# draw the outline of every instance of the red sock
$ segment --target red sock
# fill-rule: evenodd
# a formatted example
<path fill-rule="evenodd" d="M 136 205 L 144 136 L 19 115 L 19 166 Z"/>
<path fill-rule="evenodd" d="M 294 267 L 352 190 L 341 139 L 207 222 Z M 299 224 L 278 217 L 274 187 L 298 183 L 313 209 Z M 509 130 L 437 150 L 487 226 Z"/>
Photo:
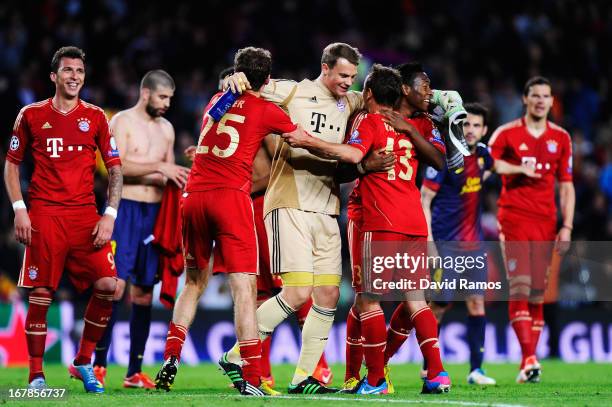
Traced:
<path fill-rule="evenodd" d="M 187 333 L 187 328 L 184 326 L 178 324 L 174 324 L 171 320 L 169 327 L 164 354 L 163 356 L 164 361 L 174 355 L 180 362 L 180 357 L 183 345 L 185 341 Z"/>
<path fill-rule="evenodd" d="M 363 351 L 361 335 L 361 325 L 358 311 L 356 310 L 355 306 L 352 306 L 347 317 L 346 332 L 346 348 L 345 352 L 346 358 L 346 362 L 345 381 L 351 378 L 360 379 L 360 370 L 363 358 Z"/>
<path fill-rule="evenodd" d="M 427 364 L 428 373 L 427 378 L 432 379 L 436 377 L 440 372 L 444 370 L 441 359 L 437 335 L 438 330 L 437 325 L 437 321 L 430 307 L 426 306 L 412 314 L 411 319 L 416 331 L 416 334 L 420 349 Z"/>
<path fill-rule="evenodd" d="M 295 310 L 295 315 L 297 319 L 300 330 L 301 330 L 303 326 L 307 316 L 312 306 L 313 302 L 312 297 L 307 300 L 307 302 L 302 305 L 296 312 Z"/>
<path fill-rule="evenodd" d="M 91 363 L 91 357 L 97 343 L 101 338 L 104 333 L 112 313 L 112 303 L 114 294 L 114 290 L 110 291 L 94 289 L 86 310 L 84 317 L 85 326 L 83 332 L 78 352 L 74 362 L 75 365 L 83 365 Z"/>
<path fill-rule="evenodd" d="M 272 376 L 270 360 L 270 354 L 271 338 L 269 335 L 262 343 L 261 365 L 262 377 L 270 377 Z"/>
<path fill-rule="evenodd" d="M 44 377 L 43 368 L 43 360 L 47 330 L 47 313 L 52 301 L 52 293 L 48 292 L 30 292 L 29 297 L 29 305 L 25 325 L 25 332 L 29 357 L 29 383 L 37 377 Z"/>
<path fill-rule="evenodd" d="M 402 301 L 396 308 L 391 318 L 390 324 L 387 333 L 387 343 L 384 355 L 384 363 L 387 364 L 389 360 L 399 349 L 409 336 L 410 332 L 413 328 L 413 325 L 410 318 L 410 314 L 405 304 Z"/>
<path fill-rule="evenodd" d="M 329 368 L 328 364 L 325 357 L 325 354 L 323 353 L 317 365 L 317 368 L 325 369 Z"/>
<path fill-rule="evenodd" d="M 367 380 L 370 385 L 377 386 L 380 380 L 384 378 L 384 351 L 386 344 L 386 325 L 384 315 L 382 309 L 378 309 L 370 312 L 365 312 L 360 315 L 363 340 L 363 350 L 367 371 Z"/>
<path fill-rule="evenodd" d="M 251 339 L 249 340 L 239 341 L 240 354 L 243 362 L 242 370 L 243 374 L 243 379 L 253 385 L 259 387 L 261 383 L 261 364 L 262 344 L 260 339 Z"/>
<path fill-rule="evenodd" d="M 531 353 L 535 355 L 537 352 L 537 346 L 539 339 L 541 333 L 544 325 L 543 303 L 529 303 L 528 306 L 529 312 L 532 319 L 531 344 L 532 351 Z"/>
<path fill-rule="evenodd" d="M 522 353 L 521 370 L 524 366 L 524 363 L 527 357 L 533 355 L 532 336 L 532 319 L 530 315 L 529 308 L 527 300 L 510 300 L 508 304 L 509 318 L 511 324 L 517 336 L 521 349 Z"/>

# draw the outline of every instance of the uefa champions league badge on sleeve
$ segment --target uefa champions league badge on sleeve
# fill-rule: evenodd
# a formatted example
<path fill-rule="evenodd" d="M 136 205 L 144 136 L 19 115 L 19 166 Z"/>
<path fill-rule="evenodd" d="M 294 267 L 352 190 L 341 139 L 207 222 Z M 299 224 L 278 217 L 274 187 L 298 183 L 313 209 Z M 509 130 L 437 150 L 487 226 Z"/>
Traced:
<path fill-rule="evenodd" d="M 360 134 L 358 130 L 356 130 L 358 129 L 354 130 L 347 144 L 361 144 L 362 142 L 362 141 L 359 137 Z"/>
<path fill-rule="evenodd" d="M 346 108 L 346 107 L 345 103 L 341 100 L 338 100 L 337 103 L 337 107 L 340 112 L 344 112 Z"/>
<path fill-rule="evenodd" d="M 109 143 L 111 148 L 111 150 L 109 150 L 108 155 L 112 157 L 117 157 L 120 155 L 119 154 L 115 138 L 113 137 L 115 136 L 111 136 L 110 139 Z"/>
<path fill-rule="evenodd" d="M 18 149 L 20 144 L 19 139 L 16 135 L 12 135 L 9 147 L 11 151 L 15 151 Z"/>
<path fill-rule="evenodd" d="M 88 132 L 90 128 L 90 120 L 86 118 L 79 118 L 77 121 L 79 130 L 83 132 Z"/>

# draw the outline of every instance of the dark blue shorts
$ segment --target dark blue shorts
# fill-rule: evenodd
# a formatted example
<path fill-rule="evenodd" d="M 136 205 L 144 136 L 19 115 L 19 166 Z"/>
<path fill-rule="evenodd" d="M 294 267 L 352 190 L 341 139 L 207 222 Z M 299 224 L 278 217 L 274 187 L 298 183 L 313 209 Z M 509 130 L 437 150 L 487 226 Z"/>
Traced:
<path fill-rule="evenodd" d="M 122 199 L 119 208 L 111 243 L 115 251 L 115 263 L 117 270 L 117 275 L 120 279 L 129 280 L 135 285 L 146 286 L 154 286 L 159 280 L 158 266 L 159 262 L 159 251 L 152 245 L 153 235 L 153 230 L 160 207 L 160 203 L 148 203 Z"/>
<path fill-rule="evenodd" d="M 432 290 L 432 300 L 435 302 L 447 303 L 453 301 L 462 301 L 471 295 L 484 295 L 484 290 L 476 288 L 461 288 L 461 282 L 469 287 L 470 283 L 479 283 L 488 281 L 487 270 L 487 258 L 485 248 L 464 249 L 460 249 L 460 245 L 447 242 L 438 242 L 437 245 L 440 257 L 447 260 L 450 258 L 454 259 L 455 268 L 443 268 L 441 275 L 432 275 L 432 280 L 439 281 L 455 282 L 455 289 L 450 289 Z M 466 263 L 468 256 L 472 259 L 478 259 L 478 261 L 470 261 Z"/>

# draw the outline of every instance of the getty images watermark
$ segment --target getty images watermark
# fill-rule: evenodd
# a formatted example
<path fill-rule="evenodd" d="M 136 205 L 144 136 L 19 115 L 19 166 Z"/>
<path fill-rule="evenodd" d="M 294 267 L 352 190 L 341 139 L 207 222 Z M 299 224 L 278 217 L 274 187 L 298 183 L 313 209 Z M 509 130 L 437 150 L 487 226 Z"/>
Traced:
<path fill-rule="evenodd" d="M 452 255 L 443 256 L 437 255 L 433 256 L 422 253 L 415 255 L 405 253 L 397 253 L 393 256 L 373 256 L 372 261 L 372 285 L 374 289 L 383 290 L 489 290 L 502 290 L 502 281 L 475 280 L 473 275 L 466 275 L 476 273 L 486 275 L 488 254 L 486 252 L 479 255 Z M 384 275 L 386 270 L 405 271 L 413 275 L 417 275 L 421 278 L 401 278 L 397 281 L 385 281 Z M 431 279 L 427 274 L 423 275 L 421 270 L 451 270 L 446 277 Z"/>
<path fill-rule="evenodd" d="M 545 287 L 563 301 L 583 302 L 594 301 L 612 301 L 612 242 L 581 241 L 562 246 L 552 242 L 423 242 L 385 241 L 381 242 L 364 242 L 358 259 L 354 259 L 353 279 L 361 283 L 362 291 L 380 295 L 387 300 L 402 300 L 408 292 L 422 291 L 427 300 L 444 301 L 462 301 L 475 294 L 485 296 L 487 301 L 505 301 L 512 300 L 508 289 L 511 281 L 534 287 Z"/>

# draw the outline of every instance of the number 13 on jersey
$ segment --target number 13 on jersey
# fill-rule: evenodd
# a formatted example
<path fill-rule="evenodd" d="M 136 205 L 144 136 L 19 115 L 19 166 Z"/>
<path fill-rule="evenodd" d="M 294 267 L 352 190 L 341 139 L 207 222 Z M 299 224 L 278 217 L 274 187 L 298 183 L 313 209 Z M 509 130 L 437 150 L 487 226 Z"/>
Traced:
<path fill-rule="evenodd" d="M 412 143 L 406 139 L 402 138 L 398 140 L 399 154 L 398 154 L 400 166 L 404 168 L 399 171 L 398 178 L 408 181 L 412 179 L 414 171 L 409 161 L 412 157 Z M 389 153 L 394 151 L 395 139 L 388 136 L 385 151 Z M 396 180 L 396 171 L 394 167 L 387 172 L 387 180 Z"/>
<path fill-rule="evenodd" d="M 226 123 L 231 122 L 244 123 L 245 117 L 241 115 L 226 113 L 218 123 L 216 130 L 216 135 L 225 135 L 229 136 L 229 145 L 224 149 L 219 148 L 216 144 L 213 144 L 211 153 L 221 158 L 226 158 L 231 156 L 234 154 L 238 147 L 240 139 L 239 133 L 236 128 Z M 205 154 L 209 153 L 209 146 L 205 145 L 202 145 L 204 139 L 215 123 L 210 116 L 207 115 L 206 119 L 206 123 L 200 134 L 196 154 Z M 220 140 L 213 140 L 214 143 Z"/>

